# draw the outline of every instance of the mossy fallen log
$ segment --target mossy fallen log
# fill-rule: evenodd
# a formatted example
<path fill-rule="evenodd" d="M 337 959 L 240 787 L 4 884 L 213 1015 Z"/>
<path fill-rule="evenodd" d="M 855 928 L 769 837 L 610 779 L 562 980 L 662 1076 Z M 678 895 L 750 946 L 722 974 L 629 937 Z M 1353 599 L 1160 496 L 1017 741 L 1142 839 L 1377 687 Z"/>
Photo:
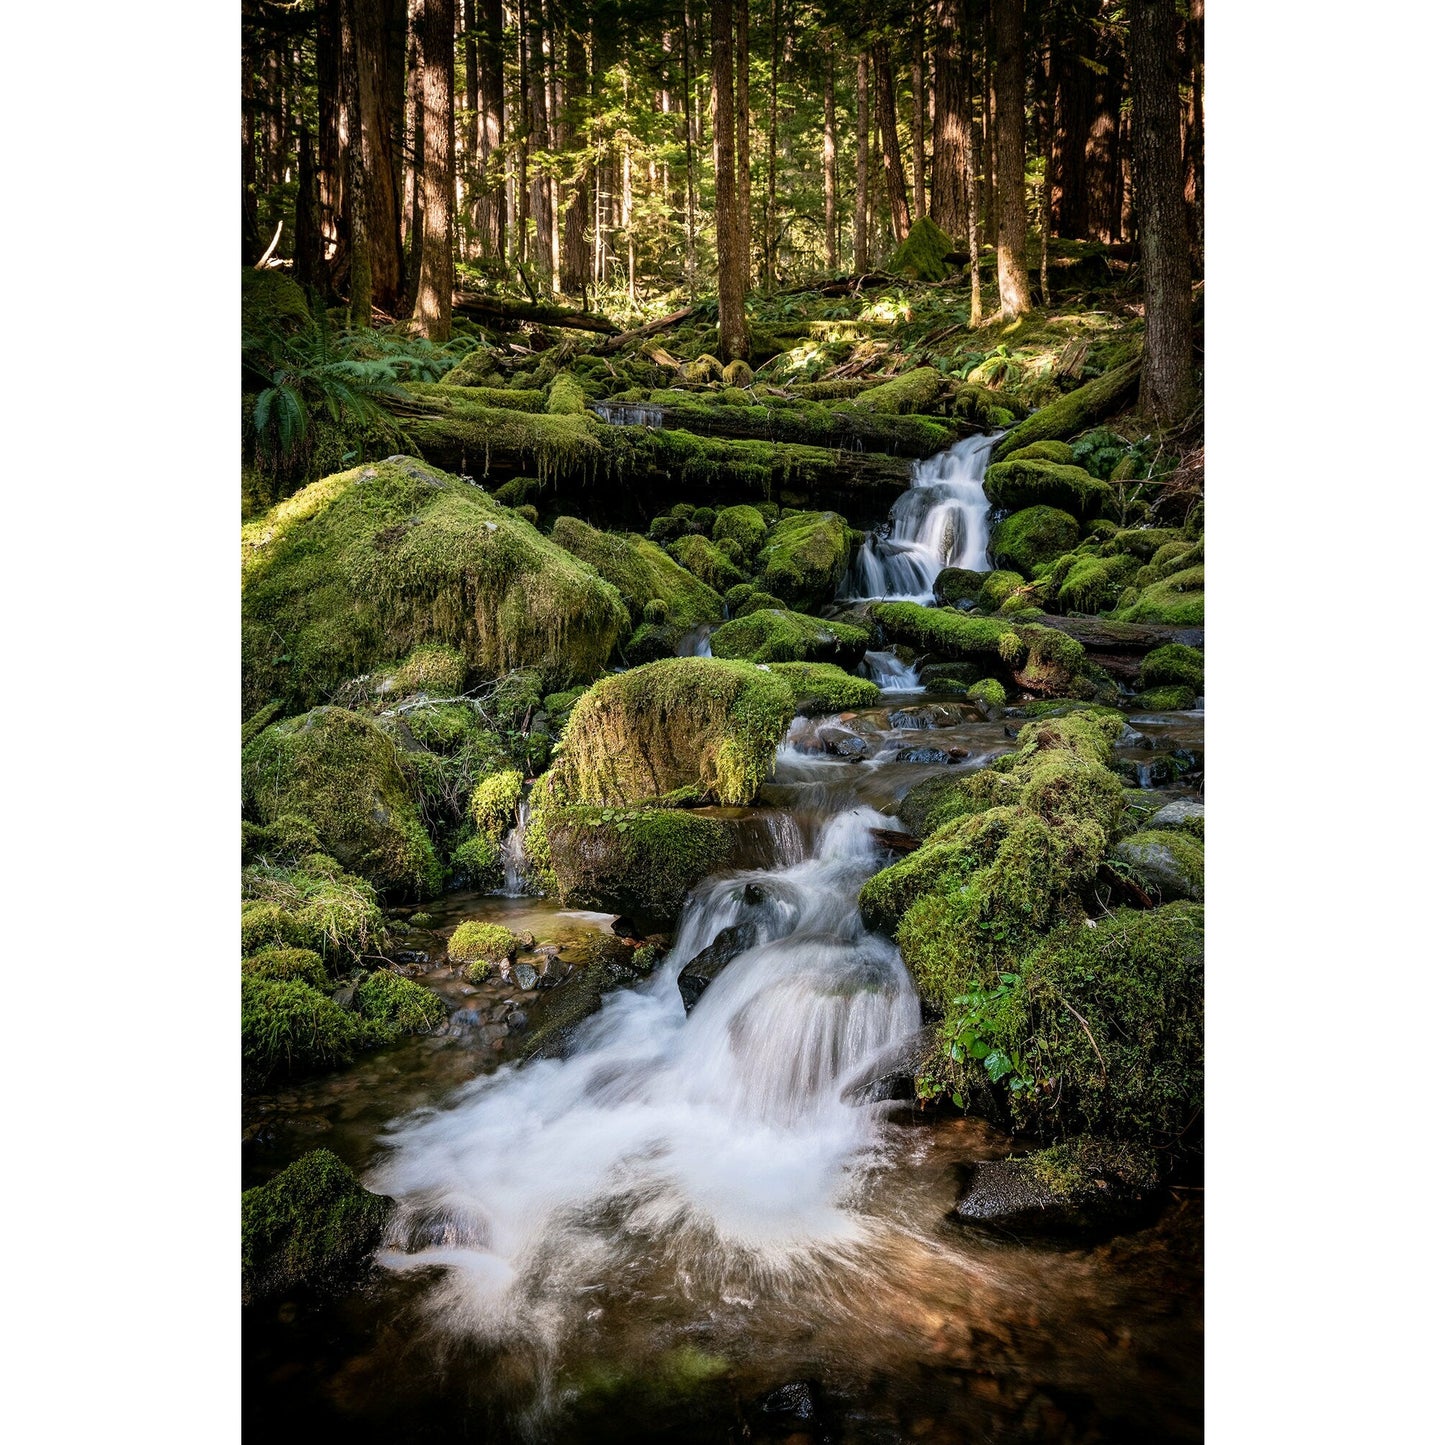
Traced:
<path fill-rule="evenodd" d="M 1066 440 L 1123 409 L 1136 396 L 1140 372 L 1140 359 L 1135 358 L 1107 372 L 1035 412 L 1011 430 L 993 449 L 992 462 L 1000 462 L 1027 445 L 1044 440 Z"/>
<path fill-rule="evenodd" d="M 564 308 L 512 301 L 505 301 L 471 292 L 458 292 L 453 295 L 452 309 L 455 314 L 477 321 L 519 324 L 525 322 L 597 332 L 613 336 L 619 331 L 617 325 L 604 316 Z"/>

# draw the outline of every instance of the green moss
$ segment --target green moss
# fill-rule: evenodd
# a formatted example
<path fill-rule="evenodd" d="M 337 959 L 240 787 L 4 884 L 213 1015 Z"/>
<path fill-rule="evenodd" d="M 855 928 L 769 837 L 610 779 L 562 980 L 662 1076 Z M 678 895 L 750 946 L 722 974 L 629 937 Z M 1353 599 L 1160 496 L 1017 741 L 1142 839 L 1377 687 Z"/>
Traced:
<path fill-rule="evenodd" d="M 1006 701 L 1006 695 L 1002 684 L 992 678 L 987 678 L 968 687 L 965 694 L 970 699 L 980 703 L 988 710 L 1004 708 Z"/>
<path fill-rule="evenodd" d="M 750 560 L 755 558 L 767 535 L 768 525 L 760 512 L 754 506 L 744 504 L 724 508 L 717 512 L 711 528 L 713 540 L 719 544 L 730 539 L 738 545 L 744 557 Z"/>
<path fill-rule="evenodd" d="M 1204 686 L 1204 656 L 1202 650 L 1176 643 L 1169 643 L 1153 650 L 1142 659 L 1139 674 L 1141 682 L 1147 687 L 1178 685 L 1190 688 L 1195 693 L 1202 693 Z"/>
<path fill-rule="evenodd" d="M 378 1038 L 394 1039 L 407 1034 L 430 1033 L 447 1019 L 447 1008 L 442 999 L 425 987 L 386 968 L 380 968 L 368 975 L 357 987 L 356 1002 L 362 1017 L 373 1026 Z"/>
<path fill-rule="evenodd" d="M 924 366 L 907 371 L 894 379 L 869 388 L 853 399 L 853 405 L 860 410 L 888 414 L 919 414 L 925 412 L 938 397 L 943 387 L 943 378 L 935 367 Z"/>
<path fill-rule="evenodd" d="M 244 336 L 258 339 L 268 334 L 293 335 L 312 331 L 315 325 L 303 290 L 287 273 L 276 269 L 257 270 L 247 267 L 242 270 L 241 292 L 242 328 Z"/>
<path fill-rule="evenodd" d="M 1144 528 L 1114 529 L 1109 538 L 1115 550 L 1129 553 L 1141 561 L 1148 561 L 1164 544 L 1178 539 L 1179 534 L 1171 529 L 1148 527 Z"/>
<path fill-rule="evenodd" d="M 988 574 L 965 569 L 948 567 L 942 570 L 935 579 L 934 596 L 941 604 L 952 605 L 962 600 L 977 602 L 981 596 Z"/>
<path fill-rule="evenodd" d="M 868 644 L 868 635 L 864 630 L 841 623 L 831 623 L 789 611 L 761 609 L 721 625 L 711 634 L 710 643 L 714 657 L 741 659 L 757 663 L 804 661 L 838 661 L 850 666 L 859 663 Z"/>
<path fill-rule="evenodd" d="M 503 378 L 492 349 L 484 344 L 469 352 L 449 371 L 441 379 L 443 384 L 455 386 L 472 386 L 492 389 L 503 395 L 513 394 L 527 395 L 527 393 L 509 392 L 501 385 Z M 542 393 L 531 393 L 535 398 L 535 409 L 540 409 L 543 401 Z"/>
<path fill-rule="evenodd" d="M 760 554 L 761 571 L 758 580 L 761 589 L 804 611 L 833 599 L 846 571 L 850 547 L 849 529 L 844 519 L 835 512 L 802 512 L 786 516 L 774 527 Z"/>
<path fill-rule="evenodd" d="M 544 795 L 565 802 L 625 805 L 691 786 L 729 804 L 749 803 L 771 768 L 774 751 L 794 714 L 789 684 L 752 664 L 693 657 L 661 660 L 599 682 L 575 706 Z"/>
<path fill-rule="evenodd" d="M 764 610 L 789 611 L 782 600 L 765 592 L 753 589 L 749 591 L 745 598 L 734 611 L 734 617 L 745 617 L 754 612 Z"/>
<path fill-rule="evenodd" d="M 351 960 L 377 949 L 385 939 L 384 921 L 373 887 L 364 880 L 344 872 L 334 861 L 310 854 L 295 867 L 285 868 L 270 864 L 255 864 L 242 871 L 242 953 L 252 953 L 273 945 L 311 948 L 329 960 Z"/>
<path fill-rule="evenodd" d="M 482 778 L 475 787 L 468 805 L 468 814 L 479 833 L 498 840 L 511 825 L 523 792 L 523 775 L 515 770 L 508 770 Z"/>
<path fill-rule="evenodd" d="M 554 525 L 550 538 L 560 547 L 590 565 L 619 591 L 634 628 L 644 621 L 648 604 L 661 601 L 666 611 L 666 620 L 684 631 L 722 618 L 722 601 L 715 591 L 653 542 L 636 535 L 623 536 L 597 530 L 574 518 L 562 517 Z"/>
<path fill-rule="evenodd" d="M 424 691 L 439 696 L 455 695 L 463 690 L 466 681 L 467 661 L 453 648 L 440 644 L 430 643 L 416 647 L 387 680 L 391 686 L 385 690 L 401 695 Z"/>
<path fill-rule="evenodd" d="M 1137 601 L 1127 607 L 1122 607 L 1110 615 L 1116 620 L 1127 622 L 1152 622 L 1181 626 L 1204 626 L 1204 567 L 1195 567 L 1183 570 L 1143 588 Z"/>
<path fill-rule="evenodd" d="M 311 949 L 270 945 L 262 948 L 242 960 L 242 974 L 282 982 L 296 980 L 323 991 L 328 985 L 328 977 L 320 955 Z"/>
<path fill-rule="evenodd" d="M 1096 516 L 1111 502 L 1113 495 L 1109 485 L 1096 479 L 1080 467 L 1039 460 L 1012 460 L 994 463 L 986 469 L 984 489 L 989 501 L 1012 512 L 1044 505 L 1064 511 L 1073 517 L 1084 519 Z"/>
<path fill-rule="evenodd" d="M 1175 685 L 1149 689 L 1141 693 L 1133 700 L 1134 706 L 1150 712 L 1185 710 L 1192 709 L 1199 694 L 1189 685 Z"/>
<path fill-rule="evenodd" d="M 515 935 L 503 925 L 469 920 L 462 923 L 454 930 L 448 943 L 448 956 L 455 962 L 493 964 L 499 963 L 515 955 L 518 945 Z"/>
<path fill-rule="evenodd" d="M 1021 574 L 1004 569 L 999 569 L 985 575 L 979 596 L 979 605 L 982 610 L 989 613 L 1001 611 L 1028 585 Z"/>
<path fill-rule="evenodd" d="M 300 1157 L 266 1184 L 243 1192 L 241 1238 L 243 1299 L 246 1303 L 302 1285 L 320 1289 L 349 1283 L 380 1240 L 391 1206 L 389 1201 L 363 1189 L 352 1172 L 330 1150 L 318 1149 Z"/>
<path fill-rule="evenodd" d="M 1201 840 L 1182 830 L 1146 830 L 1128 836 L 1117 845 L 1116 852 L 1129 875 L 1143 884 L 1152 896 L 1165 900 L 1184 900 L 1202 902 L 1204 898 L 1204 848 Z"/>
<path fill-rule="evenodd" d="M 711 541 L 699 534 L 693 533 L 684 536 L 669 544 L 668 551 L 672 557 L 694 576 L 716 592 L 721 592 L 745 579 L 743 574 Z"/>
<path fill-rule="evenodd" d="M 279 980 L 243 970 L 241 1027 L 243 1074 L 248 1085 L 259 1086 L 276 1079 L 297 1076 L 347 1063 L 373 1041 L 360 1018 L 302 979 Z"/>
<path fill-rule="evenodd" d="M 952 239 L 926 215 L 915 220 L 903 242 L 895 249 L 886 267 L 890 272 L 905 275 L 915 280 L 938 282 L 948 279 L 951 269 L 944 257 L 955 250 Z"/>
<path fill-rule="evenodd" d="M 670 924 L 681 910 L 686 894 L 697 882 L 726 864 L 734 845 L 731 830 L 717 820 L 672 809 L 609 809 L 571 807 L 550 811 L 543 820 L 548 866 L 561 901 L 572 906 L 603 907 L 633 916 L 646 923 Z"/>
<path fill-rule="evenodd" d="M 946 775 L 929 779 L 910 790 L 899 807 L 899 815 L 911 832 L 919 838 L 926 838 L 954 819 L 971 816 L 1014 803 L 1022 786 L 1007 774 L 991 768 L 961 776 Z"/>
<path fill-rule="evenodd" d="M 500 844 L 492 838 L 473 834 L 457 845 L 451 854 L 450 865 L 453 876 L 461 885 L 484 891 L 499 887 L 503 879 L 502 858 Z"/>
<path fill-rule="evenodd" d="M 1068 513 L 1049 506 L 1035 506 L 1010 514 L 995 528 L 990 541 L 990 549 L 997 566 L 1030 577 L 1037 566 L 1050 562 L 1078 545 L 1079 525 Z"/>
<path fill-rule="evenodd" d="M 293 865 L 305 856 L 323 851 L 315 826 L 308 819 L 291 814 L 283 814 L 265 826 L 243 820 L 243 862 L 262 860 L 276 864 Z"/>
<path fill-rule="evenodd" d="M 881 690 L 871 681 L 846 672 L 833 664 L 808 662 L 771 663 L 768 670 L 772 675 L 783 679 L 792 688 L 794 709 L 799 715 L 810 716 L 878 706 L 882 700 Z"/>
<path fill-rule="evenodd" d="M 243 529 L 243 695 L 250 705 L 282 695 L 299 709 L 333 694 L 340 684 L 427 641 L 453 647 L 476 675 L 495 678 L 517 667 L 540 666 L 554 685 L 586 680 L 600 672 L 627 620 L 621 598 L 589 567 L 547 540 L 481 491 L 404 457 L 374 464 L 316 482 Z"/>
<path fill-rule="evenodd" d="M 266 728 L 243 752 L 243 794 L 246 806 L 264 824 L 286 814 L 306 819 L 314 826 L 324 848 L 345 866 L 384 889 L 425 893 L 439 891 L 442 881 L 435 854 L 412 799 L 411 782 L 396 746 L 371 720 L 341 708 L 324 707 Z"/>
<path fill-rule="evenodd" d="M 1058 602 L 1064 610 L 1092 615 L 1112 607 L 1132 581 L 1138 567 L 1137 561 L 1126 553 L 1110 557 L 1081 556 L 1066 572 L 1057 587 Z"/>
<path fill-rule="evenodd" d="M 1006 435 L 996 446 L 992 454 L 996 462 L 1001 462 L 1028 446 L 1040 441 L 1069 439 L 1128 404 L 1137 391 L 1139 372 L 1139 360 L 1131 359 L 1036 411 Z"/>
<path fill-rule="evenodd" d="M 753 373 L 752 369 L 745 360 L 740 358 L 728 364 L 723 368 L 722 379 L 729 388 L 745 388 L 753 384 Z"/>
<path fill-rule="evenodd" d="M 1067 465 L 1073 465 L 1075 460 L 1073 450 L 1067 442 L 1047 440 L 1033 443 L 1012 451 L 1011 456 L 1013 460 L 1042 460 Z"/>
<path fill-rule="evenodd" d="M 569 373 L 561 372 L 553 380 L 547 392 L 546 412 L 552 415 L 577 415 L 587 412 L 587 397 L 582 385 Z"/>

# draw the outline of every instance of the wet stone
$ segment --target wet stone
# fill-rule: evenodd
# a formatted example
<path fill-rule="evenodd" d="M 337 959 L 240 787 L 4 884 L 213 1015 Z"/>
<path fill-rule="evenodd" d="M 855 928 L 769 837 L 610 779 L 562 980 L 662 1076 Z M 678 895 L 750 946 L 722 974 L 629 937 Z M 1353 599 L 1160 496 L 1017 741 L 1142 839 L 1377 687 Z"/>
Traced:
<path fill-rule="evenodd" d="M 539 975 L 534 967 L 526 963 L 518 963 L 513 970 L 513 979 L 517 986 L 524 991 L 530 991 L 537 986 Z"/>

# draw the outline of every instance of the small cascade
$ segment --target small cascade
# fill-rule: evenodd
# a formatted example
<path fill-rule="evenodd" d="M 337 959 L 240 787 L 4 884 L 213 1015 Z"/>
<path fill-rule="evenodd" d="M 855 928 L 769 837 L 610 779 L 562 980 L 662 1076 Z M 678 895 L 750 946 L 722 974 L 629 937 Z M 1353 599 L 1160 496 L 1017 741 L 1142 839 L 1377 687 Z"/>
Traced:
<path fill-rule="evenodd" d="M 663 420 L 662 408 L 656 406 L 606 402 L 599 402 L 592 405 L 591 410 L 609 425 L 628 426 L 661 427 Z"/>
<path fill-rule="evenodd" d="M 524 798 L 519 805 L 515 824 L 504 836 L 500 850 L 504 879 L 502 895 L 508 897 L 524 897 L 533 891 L 529 885 L 529 864 L 525 854 L 524 843 L 529 816 L 529 802 Z"/>
<path fill-rule="evenodd" d="M 931 602 L 935 578 L 947 566 L 983 572 L 992 569 L 988 557 L 990 503 L 984 493 L 983 481 L 991 450 L 1003 434 L 969 437 L 943 452 L 915 464 L 910 488 L 894 503 L 887 526 L 869 537 L 854 558 L 839 594 L 843 600 L 905 600 Z"/>
<path fill-rule="evenodd" d="M 908 693 L 923 691 L 916 668 L 902 662 L 893 651 L 870 651 L 864 653 L 864 665 L 871 680 L 886 694 Z"/>
<path fill-rule="evenodd" d="M 686 632 L 678 642 L 676 655 L 680 657 L 692 656 L 709 658 L 713 656 L 710 644 L 710 636 L 713 629 L 713 624 L 703 624 Z"/>

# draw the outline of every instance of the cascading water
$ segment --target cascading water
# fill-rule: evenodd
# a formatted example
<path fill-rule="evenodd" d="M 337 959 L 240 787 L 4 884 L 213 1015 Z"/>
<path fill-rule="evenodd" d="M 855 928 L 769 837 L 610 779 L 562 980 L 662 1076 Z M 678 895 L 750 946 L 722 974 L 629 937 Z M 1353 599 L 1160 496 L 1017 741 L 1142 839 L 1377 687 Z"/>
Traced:
<path fill-rule="evenodd" d="M 529 818 L 529 803 L 524 799 L 519 805 L 515 824 L 503 837 L 500 851 L 504 878 L 503 895 L 509 897 L 524 897 L 530 892 L 528 875 L 529 867 L 524 848 L 524 841 Z"/>
<path fill-rule="evenodd" d="M 980 571 L 992 570 L 988 557 L 990 503 L 984 493 L 983 480 L 990 453 L 1004 433 L 966 438 L 942 453 L 916 463 L 910 487 L 894 504 L 886 531 L 871 535 L 859 550 L 845 578 L 839 596 L 846 600 L 877 599 L 931 601 L 934 581 L 945 566 Z"/>
<path fill-rule="evenodd" d="M 918 692 L 922 690 L 916 668 L 902 662 L 893 651 L 870 651 L 865 652 L 863 661 L 870 679 L 886 694 Z"/>
<path fill-rule="evenodd" d="M 919 998 L 893 944 L 865 930 L 855 901 L 862 883 L 884 862 L 870 831 L 892 823 L 872 808 L 854 807 L 825 823 L 811 857 L 782 867 L 725 874 L 702 886 L 681 921 L 675 946 L 645 987 L 614 992 L 577 1035 L 569 1057 L 510 1067 L 475 1080 L 445 1109 L 423 1111 L 396 1124 L 368 1183 L 400 1204 L 385 1263 L 396 1269 L 445 1267 L 432 1302 L 445 1326 L 494 1339 L 526 1329 L 544 1338 L 565 1334 L 588 1304 L 588 1281 L 644 1246 L 685 1279 L 705 1276 L 757 1282 L 862 1241 L 868 1228 L 847 1206 L 854 1175 L 879 1137 L 877 1111 L 842 1100 L 841 1087 L 872 1059 L 920 1027 Z M 751 924 L 757 941 L 729 963 L 688 1014 L 676 985 L 680 969 L 726 927 Z M 802 850 L 789 837 L 783 854 Z"/>
<path fill-rule="evenodd" d="M 710 644 L 710 636 L 713 629 L 713 624 L 703 624 L 684 633 L 677 645 L 676 656 L 696 656 L 709 658 L 713 656 Z"/>

